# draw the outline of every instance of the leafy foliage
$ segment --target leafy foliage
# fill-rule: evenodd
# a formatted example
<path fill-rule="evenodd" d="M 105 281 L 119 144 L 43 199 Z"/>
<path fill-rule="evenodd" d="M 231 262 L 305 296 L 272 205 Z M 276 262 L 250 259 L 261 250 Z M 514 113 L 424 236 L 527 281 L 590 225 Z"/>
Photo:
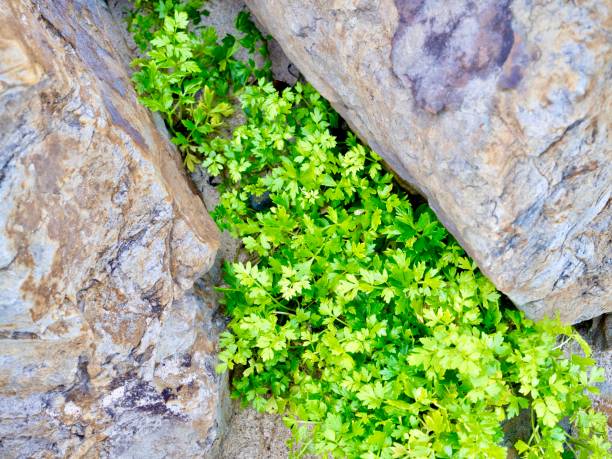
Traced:
<path fill-rule="evenodd" d="M 149 47 L 144 58 L 134 60 L 133 64 L 139 68 L 132 77 L 142 103 L 152 110 L 158 112 L 164 117 L 173 137 L 173 141 L 183 153 L 185 165 L 191 172 L 203 158 L 222 154 L 227 142 L 221 134 L 222 122 L 233 114 L 231 99 L 233 93 L 239 90 L 252 79 L 269 77 L 270 66 L 263 37 L 250 20 L 247 13 L 242 12 L 236 22 L 237 27 L 245 36 L 239 40 L 229 34 L 219 42 L 215 29 L 211 27 L 201 27 L 195 30 L 189 28 L 189 14 L 198 2 L 192 0 L 182 8 L 169 9 L 173 0 L 159 1 L 155 11 L 160 11 L 160 20 L 152 21 L 160 27 L 153 32 L 147 29 L 141 34 Z M 246 47 L 251 55 L 247 62 L 234 58 L 241 46 Z M 256 52 L 266 59 L 262 67 L 257 66 L 253 56 Z M 132 19 L 132 28 L 146 19 Z M 136 18 L 152 18 L 150 14 Z M 148 1 L 149 9 L 154 2 Z"/>
<path fill-rule="evenodd" d="M 379 157 L 350 134 L 338 139 L 338 116 L 311 86 L 299 84 L 278 93 L 267 77 L 268 70 L 234 59 L 238 41 L 224 40 L 220 43 L 209 28 L 189 33 L 189 15 L 181 9 L 165 15 L 162 27 L 153 33 L 147 57 L 138 61 L 134 81 L 144 104 L 164 115 L 191 170 L 200 159 L 211 174 L 225 177 L 221 201 L 214 213 L 217 222 L 242 240 L 252 260 L 226 265 L 225 305 L 232 321 L 222 336 L 219 371 L 233 370 L 234 394 L 261 411 L 282 414 L 293 433 L 293 455 L 315 454 L 357 458 L 505 458 L 502 423 L 526 409 L 531 413 L 531 437 L 514 444 L 521 457 L 608 457 L 604 415 L 594 412 L 584 391 L 604 377 L 590 359 L 588 346 L 572 328 L 551 320 L 532 322 L 520 312 L 500 305 L 500 296 L 426 206 L 413 207 L 390 174 L 383 170 Z M 252 54 L 263 39 L 243 14 L 237 20 L 246 36 L 241 42 Z M 246 122 L 222 136 L 223 120 L 232 115 L 231 97 L 238 97 Z M 557 336 L 580 343 L 586 356 L 565 357 Z M 267 206 L 252 205 L 255 197 L 270 199 Z"/>
<path fill-rule="evenodd" d="M 237 263 L 228 267 L 226 302 L 232 320 L 223 338 L 220 371 L 239 368 L 234 383 L 236 394 L 260 410 L 284 414 L 297 442 L 307 452 L 344 457 L 449 457 L 506 457 L 501 423 L 529 407 L 534 412 L 532 439 L 516 444 L 524 457 L 557 457 L 566 449 L 580 457 L 596 452 L 602 457 L 607 449 L 601 433 L 606 418 L 589 410 L 590 403 L 583 390 L 603 378 L 600 370 L 587 371 L 593 361 L 580 357 L 564 358 L 556 339 L 559 334 L 579 341 L 588 353 L 588 348 L 574 330 L 555 321 L 532 322 L 517 311 L 500 308 L 499 294 L 425 206 L 414 209 L 388 173 L 383 171 L 378 157 L 350 136 L 342 143 L 331 134 L 338 117 L 311 87 L 298 85 L 279 94 L 269 82 L 246 88 L 240 99 L 248 122 L 235 130 L 227 157 L 229 188 L 215 214 L 257 257 L 257 263 Z M 256 211 L 247 206 L 249 196 L 269 192 L 273 205 L 268 211 Z M 572 440 L 559 423 L 567 417 L 576 427 L 578 434 Z"/>
<path fill-rule="evenodd" d="M 131 32 L 135 42 L 141 51 L 145 51 L 153 38 L 154 32 L 162 28 L 166 17 L 171 16 L 178 12 L 182 12 L 186 14 L 191 21 L 196 24 L 200 22 L 204 0 L 134 0 L 133 9 L 129 12 L 128 21 L 128 30 Z"/>

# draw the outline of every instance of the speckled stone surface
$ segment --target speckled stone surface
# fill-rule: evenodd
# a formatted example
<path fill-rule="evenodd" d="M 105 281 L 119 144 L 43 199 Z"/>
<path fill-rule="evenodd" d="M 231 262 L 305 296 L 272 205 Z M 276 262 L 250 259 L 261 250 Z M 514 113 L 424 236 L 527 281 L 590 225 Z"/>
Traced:
<path fill-rule="evenodd" d="M 223 324 L 214 316 L 218 303 L 205 284 L 193 293 L 193 283 L 212 266 L 219 244 L 219 232 L 185 175 L 178 153 L 136 98 L 129 79 L 130 52 L 124 40 L 124 24 L 115 22 L 106 2 L 94 0 L 50 1 L 0 0 L 0 275 L 0 458 L 110 457 L 115 458 L 199 457 L 209 453 L 218 433 L 223 402 L 227 400 L 225 378 L 214 373 L 217 335 Z"/>
<path fill-rule="evenodd" d="M 612 222 L 612 147 L 608 136 L 612 120 L 610 70 L 612 47 L 609 35 L 610 2 L 601 0 L 535 2 L 527 0 L 330 0 L 247 0 L 247 5 L 283 48 L 288 57 L 361 136 L 404 179 L 424 194 L 439 217 L 492 281 L 532 318 L 557 313 L 566 321 L 575 323 L 612 311 L 612 275 L 610 229 Z"/>

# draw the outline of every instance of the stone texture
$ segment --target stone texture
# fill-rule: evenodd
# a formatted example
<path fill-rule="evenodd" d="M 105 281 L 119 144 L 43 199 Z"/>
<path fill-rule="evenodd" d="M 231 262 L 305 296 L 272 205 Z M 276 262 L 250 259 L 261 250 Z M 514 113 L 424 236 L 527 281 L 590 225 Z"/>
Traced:
<path fill-rule="evenodd" d="M 612 443 L 612 347 L 605 350 L 594 350 L 592 357 L 598 366 L 604 369 L 606 381 L 598 384 L 600 390 L 599 394 L 592 394 L 590 396 L 593 401 L 593 405 L 594 409 L 601 412 L 606 415 L 608 427 L 608 440 Z"/>
<path fill-rule="evenodd" d="M 250 408 L 242 409 L 236 404 L 234 414 L 228 427 L 227 432 L 221 444 L 219 458 L 224 459 L 285 459 L 290 456 L 287 444 L 291 434 L 282 421 L 280 417 L 258 412 Z"/>
<path fill-rule="evenodd" d="M 224 323 L 214 315 L 218 303 L 207 282 L 192 292 L 193 282 L 211 267 L 218 247 L 218 232 L 199 197 L 190 188 L 175 150 L 136 98 L 128 77 L 129 54 L 123 40 L 123 25 L 114 22 L 105 2 L 93 0 L 52 1 L 0 0 L 0 458 L 100 457 L 127 458 L 204 457 L 211 453 L 223 421 L 226 381 L 214 372 L 217 335 Z"/>
<path fill-rule="evenodd" d="M 607 314 L 591 320 L 577 325 L 576 328 L 590 345 L 592 349 L 592 357 L 595 361 L 597 366 L 604 369 L 605 381 L 597 384 L 600 391 L 598 394 L 589 393 L 589 397 L 593 400 L 593 405 L 595 409 L 605 414 L 608 420 L 608 438 L 612 443 L 612 314 Z M 581 354 L 581 350 L 578 345 L 574 344 L 566 351 Z"/>
<path fill-rule="evenodd" d="M 610 241 L 612 176 L 612 150 L 608 136 L 612 119 L 610 96 L 610 3 L 602 0 L 532 2 L 525 0 L 489 0 L 478 2 L 463 0 L 247 0 L 247 5 L 283 48 L 287 56 L 398 175 L 426 196 L 439 217 L 496 285 L 533 318 L 558 312 L 563 320 L 576 323 L 612 310 L 612 245 Z"/>

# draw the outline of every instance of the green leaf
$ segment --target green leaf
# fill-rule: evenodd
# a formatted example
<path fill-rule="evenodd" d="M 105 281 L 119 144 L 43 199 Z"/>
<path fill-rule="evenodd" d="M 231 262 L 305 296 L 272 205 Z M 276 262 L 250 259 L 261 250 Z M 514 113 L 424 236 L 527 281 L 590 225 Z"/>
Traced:
<path fill-rule="evenodd" d="M 264 38 L 244 11 L 235 19 L 240 36 L 218 37 L 214 28 L 196 26 L 201 14 L 202 0 L 135 0 L 128 26 L 143 54 L 133 62 L 133 81 L 141 103 L 161 114 L 189 172 L 200 166 L 214 177 L 219 204 L 212 214 L 220 227 L 242 241 L 238 263 L 226 263 L 224 283 L 218 286 L 229 322 L 220 339 L 218 372 L 233 371 L 232 393 L 257 409 L 283 415 L 292 431 L 295 456 L 368 458 L 505 457 L 502 424 L 529 409 L 533 424 L 529 443 L 518 441 L 515 446 L 523 457 L 567 457 L 571 447 L 577 457 L 607 457 L 606 418 L 593 410 L 587 394 L 605 375 L 593 366 L 588 345 L 574 330 L 557 319 L 534 322 L 509 305 L 424 204 L 413 209 L 407 194 L 384 167 L 380 158 L 340 125 L 340 117 L 311 85 L 300 83 L 279 92 L 272 79 Z M 578 342 L 584 355 L 565 355 L 559 336 Z"/>

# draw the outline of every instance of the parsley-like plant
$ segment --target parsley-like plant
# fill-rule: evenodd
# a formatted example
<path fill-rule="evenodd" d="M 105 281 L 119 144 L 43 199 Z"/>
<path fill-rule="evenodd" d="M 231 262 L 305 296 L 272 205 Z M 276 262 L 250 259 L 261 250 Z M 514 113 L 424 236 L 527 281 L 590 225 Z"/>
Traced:
<path fill-rule="evenodd" d="M 233 370 L 234 394 L 261 411 L 282 414 L 293 435 L 292 454 L 296 457 L 312 454 L 342 458 L 505 458 L 503 423 L 525 411 L 530 415 L 530 436 L 513 444 L 522 458 L 608 458 L 605 415 L 594 411 L 585 392 L 603 379 L 602 371 L 592 366 L 588 346 L 571 327 L 549 319 L 535 323 L 513 308 L 501 306 L 500 295 L 425 205 L 414 208 L 391 174 L 385 171 L 378 156 L 350 134 L 340 133 L 338 116 L 311 85 L 298 84 L 279 93 L 269 79 L 269 63 L 262 68 L 234 57 L 241 43 L 250 52 L 266 55 L 263 38 L 244 13 L 237 22 L 245 37 L 239 41 L 230 36 L 219 42 L 212 28 L 190 28 L 186 6 L 169 11 L 165 1 L 132 16 L 131 27 L 151 45 L 143 58 L 136 61 L 135 85 L 145 106 L 163 115 L 189 169 L 205 167 L 210 174 L 224 178 L 220 203 L 213 214 L 218 224 L 242 240 L 251 260 L 226 265 L 225 305 L 231 321 L 222 336 L 219 371 Z M 246 121 L 229 132 L 223 123 L 233 112 L 234 102 L 238 100 Z M 565 355 L 558 337 L 579 342 L 586 356 Z M 146 17 L 162 9 L 163 22 L 150 25 Z"/>

